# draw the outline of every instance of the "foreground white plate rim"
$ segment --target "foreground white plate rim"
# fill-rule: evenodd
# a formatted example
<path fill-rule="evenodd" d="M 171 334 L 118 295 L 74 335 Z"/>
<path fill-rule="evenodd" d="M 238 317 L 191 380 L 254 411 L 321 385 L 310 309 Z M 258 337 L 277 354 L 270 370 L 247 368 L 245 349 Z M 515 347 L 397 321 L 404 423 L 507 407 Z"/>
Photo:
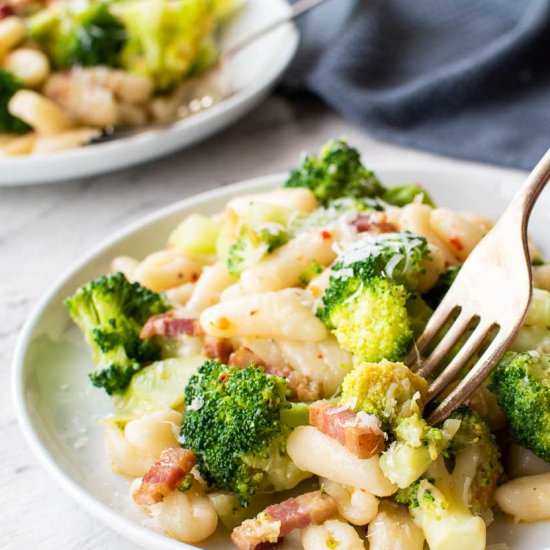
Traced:
<path fill-rule="evenodd" d="M 101 252 L 128 237 L 137 230 L 145 228 L 180 210 L 194 208 L 212 201 L 262 188 L 272 187 L 284 180 L 285 174 L 276 174 L 253 179 L 240 183 L 208 191 L 158 210 L 125 228 L 112 237 L 102 242 L 84 256 L 58 280 L 36 306 L 24 326 L 18 340 L 14 357 L 12 382 L 16 413 L 23 433 L 32 450 L 49 474 L 74 498 L 79 502 L 93 515 L 119 533 L 138 544 L 156 548 L 196 548 L 195 546 L 184 544 L 136 523 L 110 508 L 91 494 L 57 464 L 42 441 L 26 404 L 24 370 L 26 354 L 37 323 L 61 288 L 85 266 L 90 264 Z M 414 169 L 379 168 L 379 172 L 395 175 L 415 173 Z M 429 172 L 445 174 L 448 170 L 422 168 L 418 171 L 425 174 Z M 472 174 L 471 167 L 458 170 L 466 176 Z"/>

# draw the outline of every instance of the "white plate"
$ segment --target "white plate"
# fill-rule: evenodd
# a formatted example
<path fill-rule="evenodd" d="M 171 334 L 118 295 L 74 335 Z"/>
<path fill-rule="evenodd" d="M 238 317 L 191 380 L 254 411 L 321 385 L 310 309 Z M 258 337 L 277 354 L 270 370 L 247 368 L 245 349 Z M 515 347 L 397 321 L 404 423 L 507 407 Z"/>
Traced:
<path fill-rule="evenodd" d="M 128 254 L 139 258 L 163 246 L 171 229 L 187 215 L 193 212 L 212 214 L 222 209 L 229 198 L 242 193 L 268 189 L 282 182 L 284 175 L 261 178 L 199 195 L 153 214 L 98 247 L 83 259 L 55 285 L 34 311 L 20 335 L 14 361 L 14 391 L 17 414 L 23 431 L 31 447 L 49 473 L 76 499 L 92 513 L 115 530 L 139 544 L 151 549 L 173 549 L 190 548 L 144 526 L 144 515 L 131 504 L 129 497 L 129 482 L 113 474 L 110 469 L 98 420 L 109 411 L 109 399 L 100 391 L 91 387 L 85 374 L 90 364 L 90 355 L 79 332 L 70 321 L 61 301 L 80 285 L 106 272 L 111 259 L 116 255 Z M 489 171 L 467 168 L 451 172 L 437 170 L 377 170 L 389 186 L 416 180 L 424 183 L 439 204 L 495 216 L 500 213 L 518 185 L 518 178 L 502 181 Z M 490 542 L 505 542 L 515 550 L 541 550 L 548 547 L 550 536 L 550 523 L 514 526 L 511 522 L 499 520 L 490 529 Z M 541 197 L 533 217 L 532 232 L 550 251 L 550 236 L 546 230 L 550 205 L 550 192 Z M 219 533 L 217 538 L 201 548 L 232 549 L 226 534 Z M 291 543 L 287 547 L 299 548 Z"/>
<path fill-rule="evenodd" d="M 289 23 L 260 39 L 242 51 L 231 61 L 228 72 L 236 94 L 205 111 L 182 121 L 170 128 L 152 131 L 132 137 L 57 153 L 6 158 L 0 159 L 0 185 L 18 185 L 46 183 L 95 175 L 138 164 L 189 146 L 223 129 L 251 110 L 265 98 L 292 59 L 298 45 L 298 33 L 295 26 Z M 246 5 L 224 31 L 222 47 L 250 34 L 287 14 L 290 9 L 287 0 L 247 0 Z"/>

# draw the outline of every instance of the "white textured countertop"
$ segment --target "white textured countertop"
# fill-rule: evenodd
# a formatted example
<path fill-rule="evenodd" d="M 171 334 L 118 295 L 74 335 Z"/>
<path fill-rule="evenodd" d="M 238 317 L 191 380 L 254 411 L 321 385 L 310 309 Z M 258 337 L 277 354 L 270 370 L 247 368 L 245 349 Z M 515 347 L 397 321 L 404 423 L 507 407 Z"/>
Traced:
<path fill-rule="evenodd" d="M 456 166 L 459 162 L 392 146 L 376 141 L 313 100 L 291 101 L 274 96 L 241 122 L 208 141 L 159 161 L 129 170 L 84 181 L 32 187 L 0 188 L 0 548 L 22 550 L 108 549 L 127 550 L 135 547 L 89 516 L 46 475 L 28 449 L 18 428 L 10 397 L 12 353 L 17 336 L 29 312 L 40 296 L 73 261 L 96 243 L 129 223 L 158 208 L 198 192 L 252 177 L 286 170 L 296 164 L 299 153 L 303 150 L 315 151 L 328 138 L 345 136 L 362 151 L 367 164 L 375 168 L 380 165 L 419 166 L 433 165 L 449 167 Z M 495 168 L 505 174 L 511 172 Z"/>

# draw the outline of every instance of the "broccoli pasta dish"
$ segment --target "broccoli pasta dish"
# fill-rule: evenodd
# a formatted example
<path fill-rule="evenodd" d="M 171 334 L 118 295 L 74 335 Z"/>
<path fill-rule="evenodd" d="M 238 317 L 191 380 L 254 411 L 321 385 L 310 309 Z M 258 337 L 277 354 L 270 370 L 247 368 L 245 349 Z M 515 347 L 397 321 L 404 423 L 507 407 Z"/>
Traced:
<path fill-rule="evenodd" d="M 138 126 L 153 122 L 172 120 L 179 114 L 182 103 L 191 105 L 198 87 L 208 85 L 196 78 L 213 65 L 218 57 L 218 32 L 225 19 L 236 9 L 238 0 L 0 0 L 0 157 L 54 152 L 84 145 L 98 137 L 103 130 L 118 126 Z"/>
<path fill-rule="evenodd" d="M 387 187 L 362 163 L 359 153 L 343 140 L 332 140 L 315 155 L 305 156 L 279 189 L 234 197 L 218 215 L 190 214 L 167 236 L 167 247 L 141 259 L 114 257 L 111 272 L 78 288 L 64 303 L 92 351 L 91 383 L 112 398 L 112 412 L 103 422 L 112 470 L 132 480 L 128 496 L 156 528 L 179 541 L 195 544 L 223 532 L 239 550 L 275 548 L 287 537 L 307 550 L 354 550 L 368 548 L 372 550 L 484 550 L 488 528 L 497 514 L 525 522 L 550 520 L 550 266 L 531 245 L 535 289 L 529 313 L 519 335 L 491 375 L 462 406 L 441 423 L 431 426 L 424 418 L 434 404 L 425 400 L 429 382 L 403 363 L 470 252 L 492 226 L 488 219 L 438 206 L 418 183 Z"/>

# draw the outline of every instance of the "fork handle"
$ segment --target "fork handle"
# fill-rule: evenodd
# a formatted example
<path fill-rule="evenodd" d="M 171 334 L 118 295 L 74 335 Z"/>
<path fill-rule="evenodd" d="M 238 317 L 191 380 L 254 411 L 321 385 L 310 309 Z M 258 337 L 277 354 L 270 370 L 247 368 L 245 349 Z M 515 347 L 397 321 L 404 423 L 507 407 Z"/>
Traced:
<path fill-rule="evenodd" d="M 550 148 L 531 172 L 525 182 L 517 193 L 504 213 L 501 220 L 506 219 L 506 223 L 510 223 L 510 217 L 514 218 L 516 222 L 519 222 L 524 233 L 526 235 L 528 220 L 537 199 L 550 178 Z"/>
<path fill-rule="evenodd" d="M 221 53 L 225 57 L 229 57 L 234 55 L 246 47 L 260 38 L 276 29 L 284 24 L 294 20 L 325 2 L 327 0 L 300 0 L 292 5 L 290 13 L 282 18 L 276 20 L 247 36 L 230 47 Z"/>

